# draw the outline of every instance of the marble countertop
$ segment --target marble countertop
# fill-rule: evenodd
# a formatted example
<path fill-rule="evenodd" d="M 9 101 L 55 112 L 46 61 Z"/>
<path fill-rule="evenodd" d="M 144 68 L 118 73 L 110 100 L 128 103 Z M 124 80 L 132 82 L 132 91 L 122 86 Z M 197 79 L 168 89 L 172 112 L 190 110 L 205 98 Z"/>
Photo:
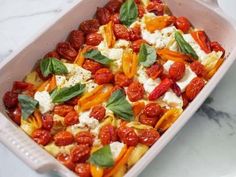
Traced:
<path fill-rule="evenodd" d="M 236 87 L 236 62 L 205 103 L 186 125 L 161 153 L 143 172 L 140 176 L 155 177 L 207 177 L 236 177 L 236 111 L 235 107 L 236 103 L 236 97 L 235 93 Z M 20 46 L 32 36 L 50 20 L 63 10 L 67 6 L 74 0 L 0 0 L 0 62 L 13 51 Z M 55 174 L 37 174 L 28 167 L 13 154 L 0 144 L 0 177 L 55 177 Z M 221 7 L 230 15 L 236 19 L 236 12 L 234 8 L 236 5 L 236 0 L 219 0 Z"/>

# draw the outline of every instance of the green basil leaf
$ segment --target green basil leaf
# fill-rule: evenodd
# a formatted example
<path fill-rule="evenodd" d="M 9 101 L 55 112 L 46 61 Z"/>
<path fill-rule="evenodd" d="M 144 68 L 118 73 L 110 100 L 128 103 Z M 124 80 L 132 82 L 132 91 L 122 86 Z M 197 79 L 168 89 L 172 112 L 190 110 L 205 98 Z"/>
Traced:
<path fill-rule="evenodd" d="M 190 44 L 188 44 L 187 40 L 186 42 L 182 35 L 179 31 L 176 31 L 175 34 L 175 40 L 176 40 L 178 45 L 180 48 L 181 52 L 183 52 L 183 53 L 191 56 L 195 59 L 196 59 L 200 58 L 198 56 Z"/>
<path fill-rule="evenodd" d="M 138 9 L 136 3 L 135 4 L 134 0 L 126 0 L 126 2 L 122 4 L 121 8 L 120 9 L 120 20 L 124 25 L 129 26 L 134 22 L 135 22 L 138 16 Z"/>
<path fill-rule="evenodd" d="M 139 52 L 139 61 L 143 66 L 148 67 L 149 67 L 156 62 L 157 56 L 155 48 L 147 44 L 142 44 Z"/>
<path fill-rule="evenodd" d="M 106 105 L 108 109 L 109 109 L 115 113 L 118 116 L 123 119 L 127 121 L 131 121 L 135 119 L 134 118 L 131 104 L 126 100 L 126 97 L 123 91 L 121 90 L 119 90 L 113 93 L 108 101 L 107 105 Z"/>
<path fill-rule="evenodd" d="M 38 105 L 38 101 L 35 100 L 31 97 L 26 95 L 20 94 L 19 96 L 18 94 L 18 99 L 21 109 L 21 111 L 23 119 L 27 119 L 35 110 Z"/>
<path fill-rule="evenodd" d="M 95 49 L 91 49 L 93 50 L 90 50 L 84 54 L 84 57 L 87 58 L 97 61 L 97 62 L 102 64 L 105 65 L 109 65 L 112 61 L 112 60 L 103 55 L 102 55 L 100 51 Z"/>
<path fill-rule="evenodd" d="M 57 88 L 51 93 L 51 96 L 53 103 L 62 103 L 71 99 L 77 96 L 78 96 L 83 93 L 85 89 L 85 85 L 79 83 L 71 87 Z"/>
<path fill-rule="evenodd" d="M 107 145 L 103 147 L 93 153 L 92 154 L 89 159 L 90 163 L 91 163 L 98 166 L 103 167 L 110 167 L 114 165 L 114 160 L 112 155 L 111 150 L 109 145 Z"/>
<path fill-rule="evenodd" d="M 55 58 L 45 58 L 41 60 L 40 65 L 40 69 L 44 77 L 46 77 L 50 74 L 64 74 L 68 73 L 68 71 L 66 67 L 62 62 Z"/>

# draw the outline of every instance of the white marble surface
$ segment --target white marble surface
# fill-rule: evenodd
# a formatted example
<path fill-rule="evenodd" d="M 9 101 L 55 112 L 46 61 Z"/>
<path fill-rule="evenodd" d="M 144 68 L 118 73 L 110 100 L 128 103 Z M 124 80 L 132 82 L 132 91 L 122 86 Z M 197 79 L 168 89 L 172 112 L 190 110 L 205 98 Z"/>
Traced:
<path fill-rule="evenodd" d="M 236 103 L 236 62 L 212 94 L 208 100 L 180 132 L 176 137 L 146 169 L 140 176 L 155 177 L 235 177 L 236 175 L 236 111 L 235 107 Z M 74 0 L 0 0 L 0 62 L 13 51 L 20 46 L 46 24 L 50 19 L 54 17 L 70 3 Z M 29 168 L 14 155 L 10 152 L 0 143 L 0 177 L 55 177 L 55 174 L 38 174 Z M 227 13 L 236 19 L 236 13 L 235 8 L 236 4 L 236 0 L 221 0 L 220 5 Z"/>

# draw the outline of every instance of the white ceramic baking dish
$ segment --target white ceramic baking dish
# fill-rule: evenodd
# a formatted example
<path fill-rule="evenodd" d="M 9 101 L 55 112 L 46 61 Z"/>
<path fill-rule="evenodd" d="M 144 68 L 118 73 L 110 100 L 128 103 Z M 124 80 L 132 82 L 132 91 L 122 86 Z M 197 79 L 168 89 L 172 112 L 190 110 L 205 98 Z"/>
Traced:
<path fill-rule="evenodd" d="M 219 70 L 202 91 L 197 98 L 193 101 L 176 122 L 152 147 L 142 158 L 126 175 L 126 177 L 132 177 L 136 176 L 151 162 L 186 123 L 201 105 L 227 71 L 232 64 L 236 57 L 236 28 L 233 21 L 222 12 L 217 3 L 216 0 L 207 0 L 203 1 L 191 0 L 166 0 L 173 13 L 177 16 L 187 16 L 196 27 L 205 29 L 211 38 L 220 42 L 225 48 L 228 54 L 226 60 Z M 103 6 L 108 0 L 78 0 L 75 1 L 55 19 L 41 31 L 24 46 L 6 59 L 0 65 L 0 98 L 2 98 L 3 94 L 10 88 L 13 81 L 22 79 L 32 68 L 36 61 L 46 53 L 55 47 L 59 41 L 63 41 L 71 30 L 77 28 L 80 22 L 93 16 L 97 6 Z M 62 176 L 69 177 L 77 176 L 60 164 L 51 156 L 35 143 L 8 118 L 5 114 L 3 103 L 1 101 L 0 110 L 0 140 L 5 146 L 19 157 L 33 169 L 39 172 L 44 173 L 51 171 L 55 171 Z"/>

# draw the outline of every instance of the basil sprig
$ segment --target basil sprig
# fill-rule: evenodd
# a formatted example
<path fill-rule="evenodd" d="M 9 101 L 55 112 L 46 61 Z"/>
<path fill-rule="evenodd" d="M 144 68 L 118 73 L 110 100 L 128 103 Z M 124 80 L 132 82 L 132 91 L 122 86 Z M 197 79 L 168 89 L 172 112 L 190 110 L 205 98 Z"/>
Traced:
<path fill-rule="evenodd" d="M 85 59 L 86 58 L 87 58 L 97 61 L 97 62 L 102 64 L 104 65 L 108 65 L 113 61 L 107 57 L 103 55 L 102 55 L 100 51 L 95 49 L 93 49 L 88 51 L 84 54 Z"/>
<path fill-rule="evenodd" d="M 179 31 L 176 31 L 175 34 L 175 40 L 177 41 L 178 45 L 180 48 L 181 52 L 183 52 L 183 53 L 191 56 L 195 59 L 198 59 L 198 56 L 194 50 L 191 46 L 191 45 L 187 43 Z"/>
<path fill-rule="evenodd" d="M 77 96 L 78 96 L 83 93 L 85 89 L 85 85 L 79 83 L 71 87 L 57 88 L 51 93 L 51 96 L 53 103 L 62 103 L 71 99 Z"/>
<path fill-rule="evenodd" d="M 156 52 L 155 48 L 147 44 L 142 44 L 139 52 L 139 60 L 140 64 L 141 64 L 146 67 L 149 67 L 156 62 L 157 55 Z"/>
<path fill-rule="evenodd" d="M 22 118 L 25 119 L 27 119 L 35 110 L 38 105 L 38 101 L 35 100 L 31 97 L 23 94 L 19 94 L 21 95 L 18 95 L 18 99 L 21 109 Z"/>
<path fill-rule="evenodd" d="M 89 161 L 93 164 L 101 167 L 110 167 L 114 165 L 114 160 L 112 155 L 111 150 L 109 145 L 107 145 L 103 147 L 93 153 L 92 154 L 90 157 Z"/>
<path fill-rule="evenodd" d="M 66 67 L 62 62 L 55 58 L 45 58 L 41 60 L 40 65 L 40 69 L 44 77 L 46 77 L 50 74 L 64 74 L 68 73 L 68 71 Z"/>
<path fill-rule="evenodd" d="M 117 90 L 117 91 L 113 93 L 108 101 L 108 102 L 106 106 L 109 110 L 113 111 L 116 115 L 123 119 L 127 121 L 131 121 L 135 119 L 134 118 L 131 104 L 127 101 L 124 92 L 121 90 Z"/>
<path fill-rule="evenodd" d="M 136 22 L 136 20 L 138 16 L 138 9 L 136 3 L 135 4 L 134 0 L 126 0 L 125 4 L 124 2 L 120 9 L 120 18 L 119 18 L 122 23 L 127 26 L 130 26 L 135 20 Z"/>

